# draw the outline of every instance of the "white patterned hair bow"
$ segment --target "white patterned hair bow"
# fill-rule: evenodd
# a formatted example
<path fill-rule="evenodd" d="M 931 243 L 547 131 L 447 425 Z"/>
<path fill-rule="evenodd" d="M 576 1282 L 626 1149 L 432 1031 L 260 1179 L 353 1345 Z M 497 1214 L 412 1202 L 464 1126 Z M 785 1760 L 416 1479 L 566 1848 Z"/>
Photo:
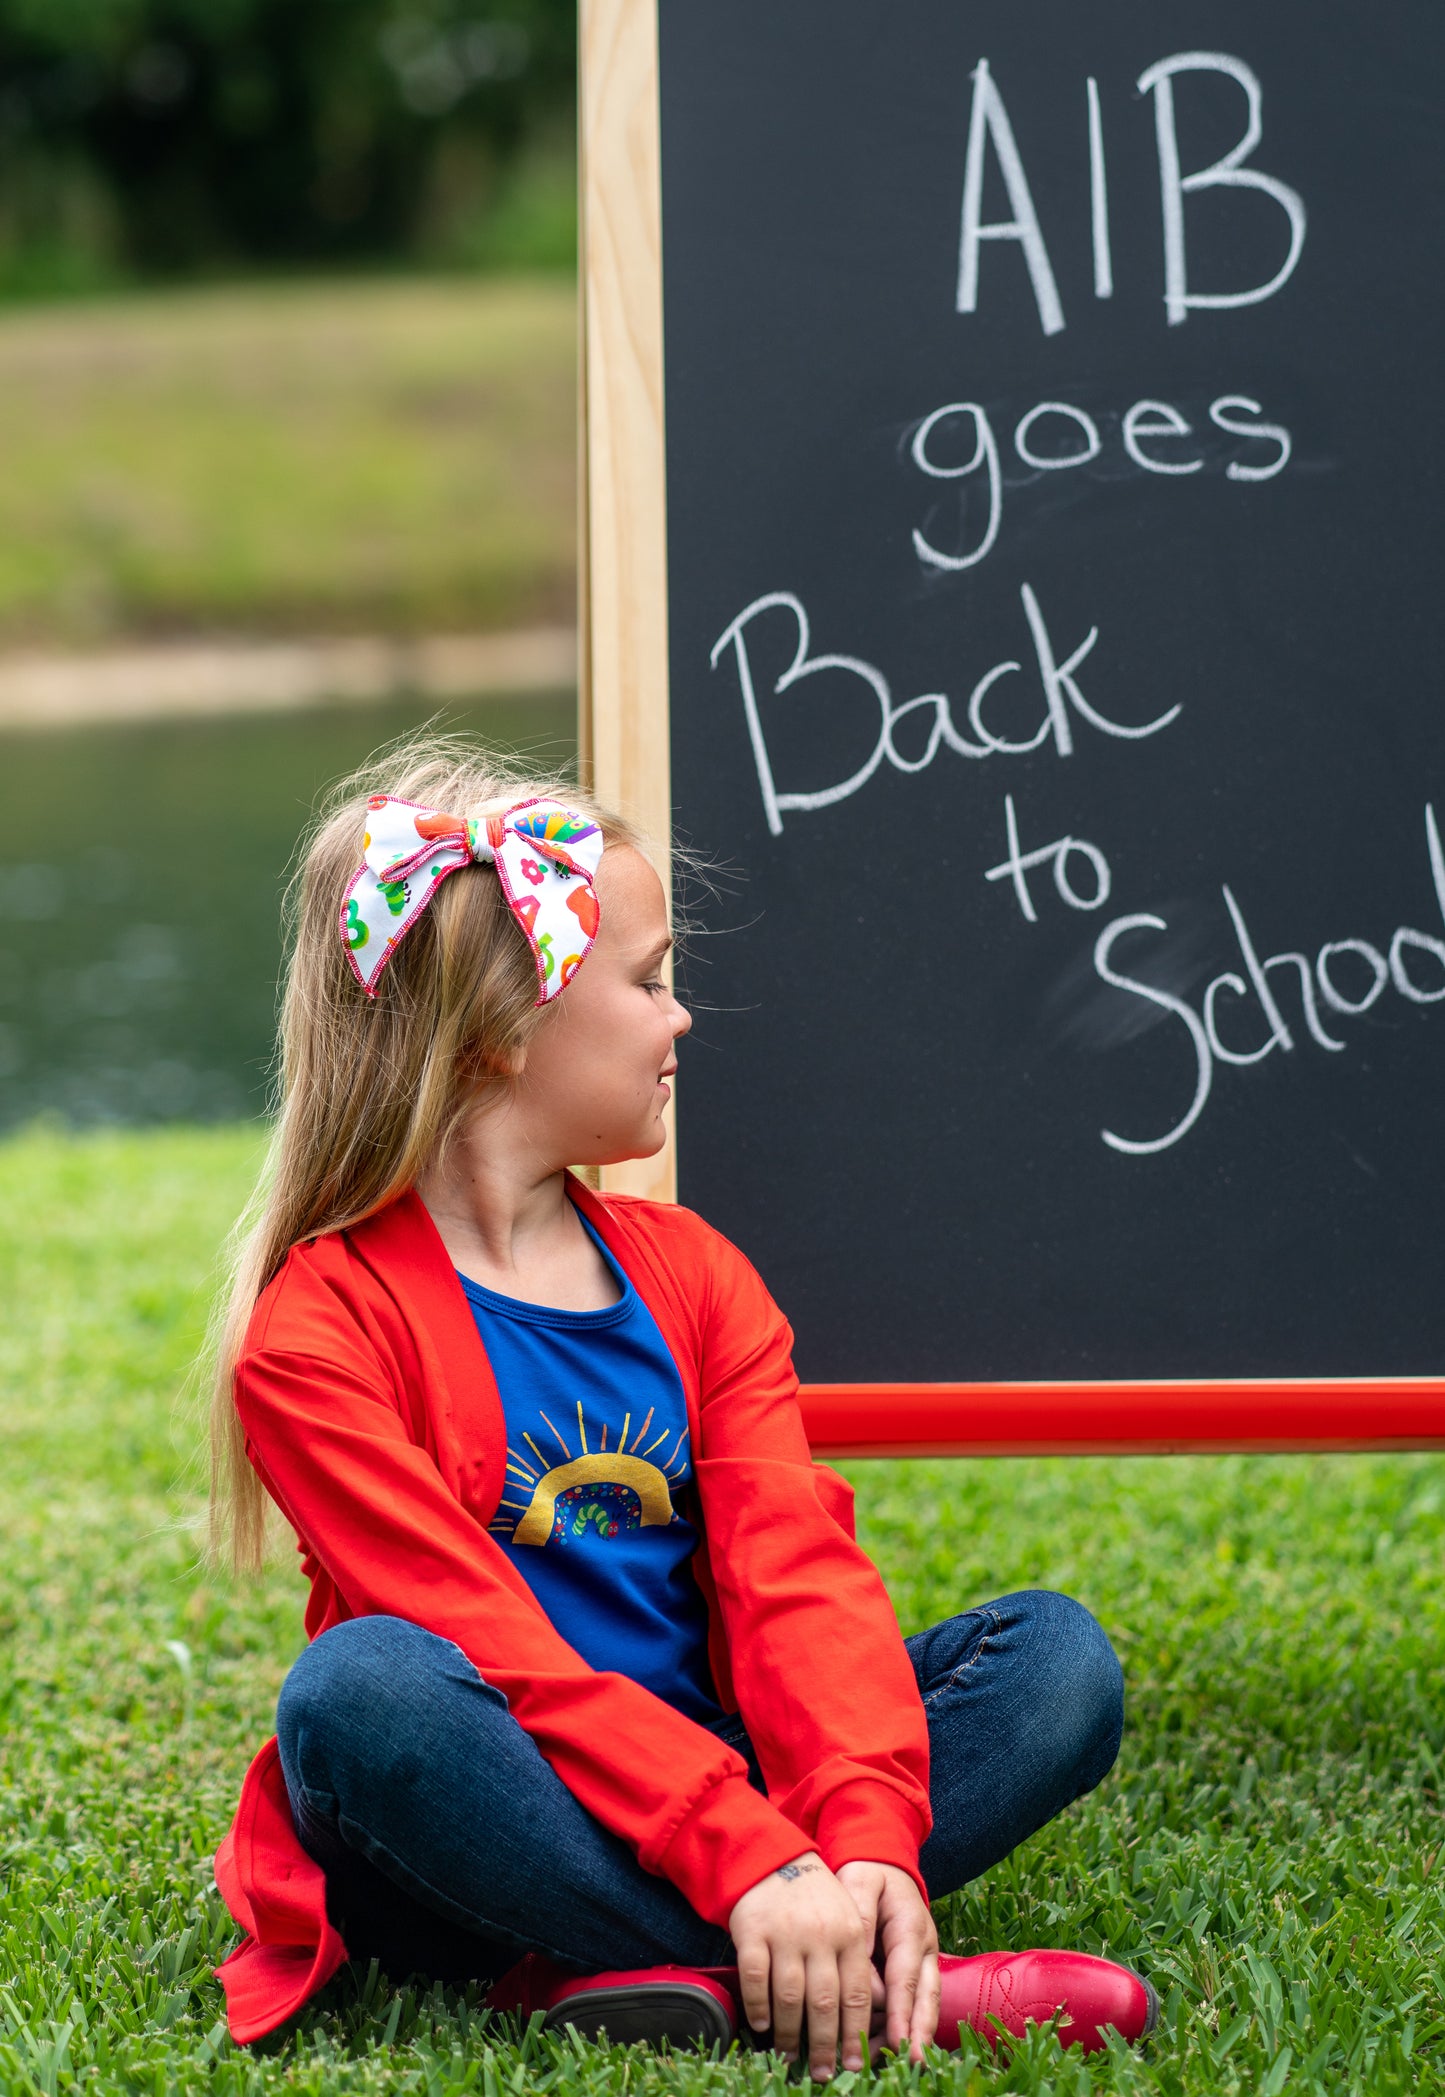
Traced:
<path fill-rule="evenodd" d="M 474 862 L 495 864 L 506 900 L 528 939 L 537 968 L 540 1006 L 560 994 L 590 951 L 601 919 L 595 879 L 605 845 L 597 823 L 547 798 L 520 803 L 500 814 L 473 819 L 442 814 L 387 795 L 369 798 L 363 861 L 344 898 L 339 927 L 353 971 L 366 994 L 374 998 L 382 972 L 399 943 L 447 875 Z"/>

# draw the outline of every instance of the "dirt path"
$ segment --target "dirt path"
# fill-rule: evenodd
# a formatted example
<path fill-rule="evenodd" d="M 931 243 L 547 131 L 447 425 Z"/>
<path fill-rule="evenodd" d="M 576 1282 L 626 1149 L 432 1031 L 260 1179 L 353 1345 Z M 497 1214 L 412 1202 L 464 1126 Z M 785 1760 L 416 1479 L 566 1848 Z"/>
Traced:
<path fill-rule="evenodd" d="M 371 637 L 265 642 L 176 642 L 107 652 L 0 656 L 0 729 L 60 728 L 90 723 L 286 709 L 334 700 L 380 699 L 404 689 L 441 700 L 562 689 L 577 682 L 577 636 L 566 628 L 542 628 L 493 634 L 433 636 L 407 641 Z"/>

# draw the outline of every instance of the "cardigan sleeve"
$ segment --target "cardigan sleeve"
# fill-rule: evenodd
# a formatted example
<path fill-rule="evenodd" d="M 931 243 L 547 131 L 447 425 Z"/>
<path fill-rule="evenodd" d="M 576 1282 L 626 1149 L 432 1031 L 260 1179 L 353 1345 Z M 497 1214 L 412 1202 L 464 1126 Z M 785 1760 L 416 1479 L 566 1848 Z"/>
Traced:
<path fill-rule="evenodd" d="M 742 1892 L 808 1846 L 782 1811 L 751 1788 L 742 1758 L 650 1692 L 619 1674 L 595 1671 L 562 1639 L 477 1518 L 456 1497 L 399 1412 L 395 1381 L 367 1333 L 324 1291 L 292 1271 L 280 1279 L 292 1301 L 242 1353 L 235 1395 L 253 1464 L 303 1543 L 325 1567 L 350 1613 L 399 1615 L 455 1642 L 494 1688 L 578 1800 L 632 1847 L 644 1867 L 671 1880 L 704 1918 L 723 1927 Z"/>
<path fill-rule="evenodd" d="M 889 1597 L 876 1570 L 834 1511 L 844 1483 L 812 1463 L 799 1409 L 790 1329 L 749 1262 L 710 1230 L 710 1293 L 702 1336 L 702 1453 L 697 1462 L 713 1578 L 728 1637 L 735 1691 L 773 1801 L 809 1837 L 830 1867 L 861 1858 L 896 1864 L 911 1874 L 927 1897 L 917 1858 L 931 1827 L 927 1726 L 917 1685 Z"/>

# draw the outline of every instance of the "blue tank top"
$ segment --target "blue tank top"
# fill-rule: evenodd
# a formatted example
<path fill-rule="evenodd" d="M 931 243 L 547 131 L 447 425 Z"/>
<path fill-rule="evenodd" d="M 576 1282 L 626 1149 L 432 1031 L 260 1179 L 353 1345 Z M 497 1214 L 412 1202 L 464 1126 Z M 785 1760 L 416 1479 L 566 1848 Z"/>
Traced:
<path fill-rule="evenodd" d="M 555 1628 L 593 1668 L 625 1674 L 702 1724 L 720 1717 L 707 1656 L 707 1610 L 690 1568 L 699 1533 L 676 1504 L 692 1475 L 690 1439 L 681 1378 L 653 1317 L 590 1223 L 582 1219 L 623 1293 L 618 1303 L 595 1311 L 575 1312 L 515 1300 L 459 1275 L 497 1382 L 507 1430 L 506 1487 L 489 1531 L 528 1584 Z"/>

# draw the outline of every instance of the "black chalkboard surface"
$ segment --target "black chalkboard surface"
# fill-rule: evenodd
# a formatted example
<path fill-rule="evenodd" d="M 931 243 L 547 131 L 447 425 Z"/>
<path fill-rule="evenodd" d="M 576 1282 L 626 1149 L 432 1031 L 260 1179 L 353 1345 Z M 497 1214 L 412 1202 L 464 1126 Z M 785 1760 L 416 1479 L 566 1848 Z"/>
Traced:
<path fill-rule="evenodd" d="M 680 1193 L 750 1251 L 796 1326 L 800 1372 L 811 1381 L 1424 1375 L 1445 1370 L 1441 1179 L 1445 1168 L 1445 606 L 1437 498 L 1445 455 L 1444 12 L 1419 0 L 1366 9 L 1355 0 L 1099 0 L 662 0 L 660 28 L 672 785 L 681 833 L 734 874 L 714 900 L 695 893 L 679 1135 Z"/>

